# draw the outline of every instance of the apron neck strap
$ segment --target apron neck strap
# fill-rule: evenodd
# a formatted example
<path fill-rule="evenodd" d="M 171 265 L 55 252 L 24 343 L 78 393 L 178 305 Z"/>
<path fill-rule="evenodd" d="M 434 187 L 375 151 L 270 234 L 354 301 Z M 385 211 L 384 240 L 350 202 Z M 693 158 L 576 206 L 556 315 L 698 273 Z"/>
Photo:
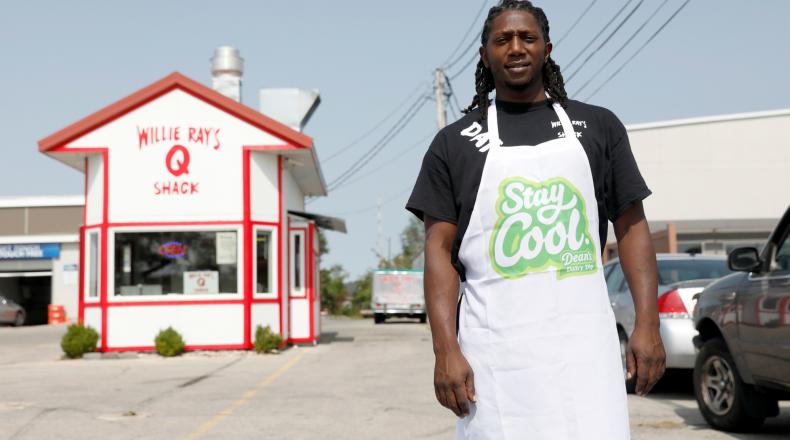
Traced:
<path fill-rule="evenodd" d="M 495 102 L 493 100 L 487 111 L 488 132 L 490 148 L 493 149 L 501 147 L 503 144 L 499 135 L 497 112 Z M 562 107 L 558 102 L 553 102 L 552 107 L 559 118 L 563 128 L 564 134 L 566 139 L 575 139 L 576 135 L 569 117 Z"/>

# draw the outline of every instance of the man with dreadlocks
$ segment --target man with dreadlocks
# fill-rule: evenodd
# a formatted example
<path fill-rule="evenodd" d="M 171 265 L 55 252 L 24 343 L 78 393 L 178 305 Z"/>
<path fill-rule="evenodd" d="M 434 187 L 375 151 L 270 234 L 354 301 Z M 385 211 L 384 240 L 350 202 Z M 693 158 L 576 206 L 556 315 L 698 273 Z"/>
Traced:
<path fill-rule="evenodd" d="M 543 11 L 527 1 L 505 0 L 490 10 L 484 24 L 475 79 L 477 93 L 463 118 L 440 131 L 428 149 L 407 208 L 425 221 L 425 292 L 436 358 L 434 380 L 437 400 L 460 417 L 457 428 L 458 439 L 629 439 L 625 378 L 635 381 L 635 392 L 644 396 L 664 373 L 665 355 L 658 329 L 656 260 L 641 201 L 650 194 L 631 152 L 625 128 L 609 110 L 567 99 L 559 66 L 552 60 L 548 21 Z M 620 344 L 602 270 L 602 246 L 606 241 L 608 220 L 613 222 L 622 266 L 633 296 L 636 314 L 635 328 L 625 348 L 627 371 L 624 378 Z M 464 291 L 458 301 L 459 277 Z M 496 91 L 494 103 L 489 100 L 489 92 Z"/>

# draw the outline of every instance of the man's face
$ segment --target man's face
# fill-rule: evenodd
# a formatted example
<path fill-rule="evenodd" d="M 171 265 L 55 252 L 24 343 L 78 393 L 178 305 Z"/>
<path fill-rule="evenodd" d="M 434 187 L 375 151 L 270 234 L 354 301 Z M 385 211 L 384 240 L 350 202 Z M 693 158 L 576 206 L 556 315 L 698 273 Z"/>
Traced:
<path fill-rule="evenodd" d="M 502 13 L 493 20 L 489 38 L 485 46 L 480 49 L 484 64 L 491 70 L 498 91 L 502 87 L 515 91 L 521 91 L 526 89 L 537 81 L 542 81 L 542 70 L 551 50 L 551 43 L 546 45 L 538 22 L 532 14 L 526 11 L 510 10 Z"/>

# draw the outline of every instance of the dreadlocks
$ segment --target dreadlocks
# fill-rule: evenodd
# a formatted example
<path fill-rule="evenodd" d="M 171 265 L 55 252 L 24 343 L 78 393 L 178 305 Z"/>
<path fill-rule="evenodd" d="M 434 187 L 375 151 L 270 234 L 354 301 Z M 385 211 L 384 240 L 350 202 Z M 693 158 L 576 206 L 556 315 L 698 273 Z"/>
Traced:
<path fill-rule="evenodd" d="M 481 45 L 485 47 L 490 34 L 493 20 L 505 11 L 510 10 L 521 10 L 529 12 L 539 23 L 545 43 L 550 42 L 548 20 L 543 10 L 533 5 L 530 1 L 522 0 L 502 0 L 499 5 L 491 8 L 485 21 L 481 35 Z M 475 74 L 475 83 L 476 93 L 470 105 L 462 112 L 469 113 L 475 108 L 486 109 L 490 104 L 489 93 L 495 89 L 494 79 L 490 70 L 486 68 L 481 58 L 478 62 Z M 544 87 L 551 100 L 556 100 L 563 105 L 567 100 L 567 94 L 564 87 L 564 81 L 559 67 L 550 56 L 543 66 L 542 75 Z M 482 117 L 486 118 L 486 111 L 481 111 Z"/>

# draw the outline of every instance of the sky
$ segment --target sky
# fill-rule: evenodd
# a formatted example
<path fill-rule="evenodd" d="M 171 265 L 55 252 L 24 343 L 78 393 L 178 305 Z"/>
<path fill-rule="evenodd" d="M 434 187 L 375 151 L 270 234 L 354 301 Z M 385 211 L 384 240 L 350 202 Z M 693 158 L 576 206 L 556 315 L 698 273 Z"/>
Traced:
<path fill-rule="evenodd" d="M 458 104 L 465 108 L 474 93 L 473 68 L 461 69 L 479 45 L 471 42 L 483 24 L 476 15 L 485 2 L 476 0 L 322 1 L 122 1 L 32 1 L 6 3 L 0 19 L 0 45 L 3 61 L 0 67 L 0 122 L 2 161 L 0 196 L 83 194 L 83 174 L 37 152 L 36 141 L 175 71 L 210 86 L 210 58 L 216 46 L 231 45 L 239 49 L 245 61 L 242 103 L 258 109 L 257 89 L 269 87 L 319 88 L 323 101 L 304 130 L 314 141 L 326 181 L 331 182 L 382 138 L 415 96 L 430 92 L 434 69 L 459 59 L 448 71 Z M 790 1 L 691 0 L 664 29 L 613 78 L 606 81 L 686 0 L 597 0 L 575 27 L 571 27 L 592 0 L 538 0 L 550 20 L 553 56 L 567 77 L 579 70 L 566 86 L 570 97 L 607 107 L 626 124 L 745 112 L 790 108 L 790 87 L 786 84 L 790 65 L 786 43 L 790 40 Z M 330 251 L 323 264 L 341 264 L 353 278 L 376 265 L 375 251 L 398 253 L 401 232 L 410 218 L 404 207 L 424 153 L 437 128 L 435 101 L 426 101 L 413 118 L 349 183 L 308 204 L 308 211 L 345 218 L 349 233 L 328 232 Z M 598 39 L 592 39 L 625 3 L 620 19 L 636 7 L 632 17 L 595 53 L 614 25 Z M 660 5 L 656 15 L 617 57 L 611 57 Z M 588 96 L 604 82 L 598 94 Z M 448 121 L 458 118 L 451 110 Z M 487 0 L 486 9 L 496 2 Z"/>

